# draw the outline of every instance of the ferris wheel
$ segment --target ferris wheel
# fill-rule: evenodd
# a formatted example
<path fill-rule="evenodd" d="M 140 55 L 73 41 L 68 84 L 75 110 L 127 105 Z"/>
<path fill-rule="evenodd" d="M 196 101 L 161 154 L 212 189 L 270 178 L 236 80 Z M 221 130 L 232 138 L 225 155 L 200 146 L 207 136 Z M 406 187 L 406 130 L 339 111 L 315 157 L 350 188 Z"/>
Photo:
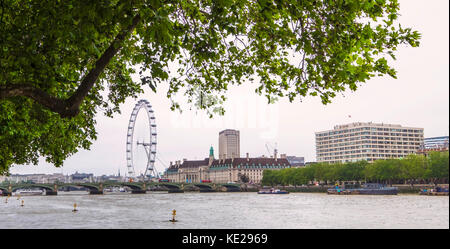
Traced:
<path fill-rule="evenodd" d="M 159 178 L 159 174 L 155 168 L 156 150 L 156 137 L 157 137 L 155 116 L 150 103 L 146 100 L 141 99 L 137 102 L 131 114 L 128 126 L 126 145 L 126 156 L 127 160 L 128 176 L 139 180 L 143 180 L 155 177 L 155 178 Z M 141 129 L 137 129 L 138 125 Z"/>

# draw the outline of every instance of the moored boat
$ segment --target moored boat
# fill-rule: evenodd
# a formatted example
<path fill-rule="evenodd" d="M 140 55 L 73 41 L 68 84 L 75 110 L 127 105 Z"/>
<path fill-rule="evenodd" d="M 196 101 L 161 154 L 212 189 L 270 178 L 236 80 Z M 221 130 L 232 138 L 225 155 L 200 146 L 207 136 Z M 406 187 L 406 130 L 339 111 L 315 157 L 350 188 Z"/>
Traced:
<path fill-rule="evenodd" d="M 328 195 L 329 194 L 346 195 L 397 195 L 398 193 L 398 188 L 396 187 L 388 187 L 382 184 L 374 183 L 367 183 L 360 187 L 355 187 L 353 188 L 346 186 L 343 187 L 337 186 L 335 188 L 331 188 L 327 190 Z"/>
<path fill-rule="evenodd" d="M 277 189 L 272 188 L 268 189 L 262 189 L 258 191 L 258 194 L 289 194 L 289 192 L 288 191 Z"/>
<path fill-rule="evenodd" d="M 447 188 L 436 187 L 432 189 L 423 189 L 418 193 L 421 195 L 426 195 L 443 196 L 448 196 L 449 194 L 449 189 Z"/>
<path fill-rule="evenodd" d="M 15 193 L 15 195 L 26 196 L 32 196 L 39 195 L 43 195 L 44 191 L 39 189 L 25 189 L 21 190 L 17 190 Z"/>

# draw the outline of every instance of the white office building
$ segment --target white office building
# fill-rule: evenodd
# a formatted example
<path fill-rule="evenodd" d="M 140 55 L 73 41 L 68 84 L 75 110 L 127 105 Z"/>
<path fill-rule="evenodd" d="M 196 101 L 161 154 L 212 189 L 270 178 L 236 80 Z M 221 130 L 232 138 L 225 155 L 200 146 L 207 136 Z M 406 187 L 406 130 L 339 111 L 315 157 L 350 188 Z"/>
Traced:
<path fill-rule="evenodd" d="M 335 126 L 333 130 L 322 131 L 315 133 L 316 141 L 316 156 L 317 162 L 327 162 L 331 163 L 346 162 L 365 160 L 371 162 L 378 159 L 401 158 L 418 151 L 424 140 L 424 128 L 404 127 L 400 125 L 368 122 L 356 122 L 349 124 Z"/>

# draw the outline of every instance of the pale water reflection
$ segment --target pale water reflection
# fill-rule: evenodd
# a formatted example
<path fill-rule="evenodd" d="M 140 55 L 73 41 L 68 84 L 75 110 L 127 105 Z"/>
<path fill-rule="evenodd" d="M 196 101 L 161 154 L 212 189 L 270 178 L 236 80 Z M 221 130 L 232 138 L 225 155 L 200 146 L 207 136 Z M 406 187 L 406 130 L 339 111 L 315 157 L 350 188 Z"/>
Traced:
<path fill-rule="evenodd" d="M 13 196 L 5 203 L 5 197 L 0 198 L 0 228 L 144 228 L 172 228 L 176 229 L 181 228 L 195 229 L 200 228 L 221 228 L 230 229 L 239 228 L 250 229 L 273 228 L 277 229 L 292 228 L 432 228 L 442 228 L 449 229 L 449 196 L 430 196 L 408 195 L 386 196 L 342 196 L 313 193 L 292 193 L 288 195 L 259 195 L 255 193 L 190 193 L 170 194 L 162 192 L 152 192 L 134 195 L 125 193 L 98 195 L 89 195 L 83 192 L 59 192 L 57 196 L 25 196 L 18 200 Z M 168 222 L 174 208 L 177 212 L 177 223 Z M 79 211 L 75 213 L 71 211 L 75 202 Z M 24 207 L 21 207 L 21 200 L 24 200 Z"/>

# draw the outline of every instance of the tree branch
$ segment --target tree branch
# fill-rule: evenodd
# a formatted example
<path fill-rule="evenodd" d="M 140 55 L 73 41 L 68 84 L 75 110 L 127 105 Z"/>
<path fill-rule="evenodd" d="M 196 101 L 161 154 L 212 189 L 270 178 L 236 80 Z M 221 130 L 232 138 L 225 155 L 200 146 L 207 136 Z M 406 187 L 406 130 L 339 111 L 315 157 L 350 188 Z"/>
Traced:
<path fill-rule="evenodd" d="M 67 100 L 68 107 L 71 109 L 78 109 L 81 104 L 82 100 L 86 97 L 89 91 L 94 85 L 100 74 L 105 68 L 113 57 L 119 51 L 122 46 L 122 43 L 127 35 L 132 32 L 139 22 L 140 20 L 140 16 L 138 13 L 133 19 L 131 25 L 118 34 L 112 43 L 99 59 L 97 61 L 94 68 L 87 74 L 74 94 Z"/>
<path fill-rule="evenodd" d="M 141 19 L 138 13 L 133 19 L 131 24 L 125 28 L 116 36 L 114 40 L 97 61 L 93 69 L 86 75 L 73 95 L 67 99 L 61 99 L 50 95 L 41 89 L 27 84 L 13 84 L 0 86 L 0 100 L 12 97 L 21 96 L 28 97 L 52 111 L 58 113 L 62 117 L 74 117 L 79 113 L 79 109 L 82 102 L 94 85 L 100 75 L 112 59 L 122 47 L 122 43 L 125 39 L 127 35 L 133 31 Z"/>
<path fill-rule="evenodd" d="M 64 100 L 54 97 L 50 95 L 46 92 L 40 89 L 30 85 L 26 84 L 13 84 L 11 85 L 4 85 L 0 86 L 0 100 L 4 99 L 18 96 L 22 96 L 30 98 L 39 103 L 45 107 L 63 116 L 67 116 L 64 110 L 66 105 Z"/>

